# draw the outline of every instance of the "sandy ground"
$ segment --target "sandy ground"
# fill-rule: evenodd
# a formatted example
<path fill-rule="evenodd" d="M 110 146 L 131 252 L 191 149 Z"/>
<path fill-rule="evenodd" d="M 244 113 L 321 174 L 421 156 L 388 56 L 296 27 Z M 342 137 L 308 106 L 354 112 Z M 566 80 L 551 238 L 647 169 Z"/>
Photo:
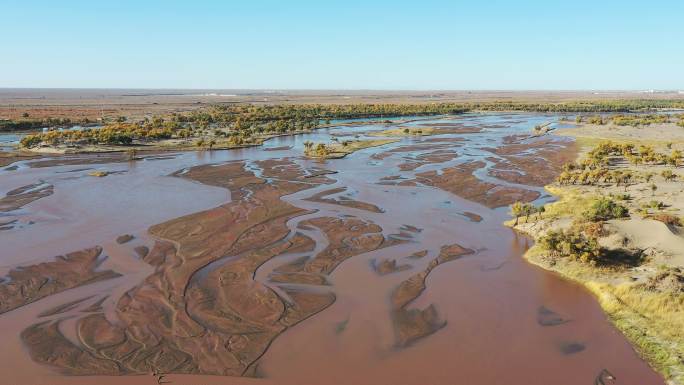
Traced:
<path fill-rule="evenodd" d="M 557 132 L 562 135 L 566 135 L 578 138 L 583 138 L 588 141 L 604 139 L 620 142 L 630 142 L 647 143 L 661 146 L 669 141 L 680 145 L 684 145 L 684 128 L 673 123 L 666 124 L 654 124 L 644 127 L 618 126 L 611 124 L 601 126 L 588 124 L 579 126 L 575 128 L 559 130 Z"/>
<path fill-rule="evenodd" d="M 602 184 L 598 186 L 577 185 L 559 186 L 555 183 L 546 188 L 561 198 L 556 207 L 567 207 L 566 212 L 549 214 L 541 217 L 531 216 L 529 223 L 524 220 L 515 228 L 537 238 L 552 230 L 569 228 L 590 197 L 628 194 L 630 199 L 618 201 L 629 209 L 630 218 L 607 221 L 603 227 L 606 233 L 598 239 L 601 246 L 611 250 L 641 250 L 642 259 L 637 265 L 619 268 L 592 267 L 577 261 L 550 257 L 539 247 L 532 248 L 525 257 L 531 262 L 582 283 L 593 292 L 611 319 L 635 345 L 638 351 L 673 384 L 684 384 L 684 336 L 681 332 L 684 310 L 681 303 L 684 298 L 684 280 L 680 270 L 684 267 L 684 232 L 682 228 L 651 219 L 653 214 L 664 213 L 684 219 L 684 168 L 661 165 L 631 165 L 627 162 L 618 162 L 608 167 L 613 170 L 630 171 L 637 175 L 654 174 L 653 180 L 647 182 L 641 178 L 624 186 Z M 602 126 L 586 125 L 559 131 L 563 135 L 575 137 L 581 147 L 579 158 L 583 158 L 595 145 L 605 139 L 622 143 L 649 144 L 659 153 L 670 154 L 673 149 L 684 150 L 684 128 L 671 124 L 660 124 L 640 128 L 609 125 Z M 667 181 L 660 174 L 668 169 L 679 176 L 675 181 Z M 663 208 L 649 208 L 644 211 L 644 206 L 654 201 L 662 202 Z M 651 185 L 658 187 L 653 192 Z"/>
<path fill-rule="evenodd" d="M 582 194 L 604 195 L 617 194 L 628 194 L 633 198 L 622 203 L 633 213 L 638 212 L 641 205 L 655 200 L 664 203 L 665 209 L 661 211 L 683 218 L 684 212 L 684 168 L 661 165 L 630 165 L 625 163 L 612 167 L 616 169 L 629 170 L 637 174 L 650 173 L 656 174 L 651 182 L 641 181 L 624 186 L 581 186 L 577 187 Z M 684 127 L 671 123 L 669 124 L 656 124 L 645 127 L 637 127 L 609 125 L 605 126 L 586 125 L 573 129 L 563 130 L 558 133 L 581 139 L 585 139 L 587 143 L 580 149 L 581 157 L 593 147 L 590 143 L 603 139 L 628 143 L 652 145 L 657 152 L 669 154 L 673 150 L 684 150 Z M 641 218 L 637 215 L 633 215 L 629 220 L 610 221 L 610 225 L 630 240 L 633 247 L 641 249 L 655 249 L 661 254 L 670 256 L 669 260 L 661 262 L 684 268 L 684 237 L 679 233 L 669 228 L 660 222 Z M 665 170 L 671 170 L 680 177 L 673 181 L 667 181 L 659 175 Z M 654 193 L 651 189 L 651 183 L 658 187 Z M 671 148 L 667 148 L 668 143 Z"/>

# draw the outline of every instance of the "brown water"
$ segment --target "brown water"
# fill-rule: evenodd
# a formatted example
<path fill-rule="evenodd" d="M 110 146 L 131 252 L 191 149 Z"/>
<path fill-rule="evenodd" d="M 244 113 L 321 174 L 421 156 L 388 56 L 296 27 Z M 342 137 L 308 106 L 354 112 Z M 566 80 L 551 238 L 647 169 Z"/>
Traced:
<path fill-rule="evenodd" d="M 380 178 L 397 175 L 411 180 L 415 174 L 450 167 L 472 160 L 484 160 L 487 166 L 475 173 L 480 179 L 506 186 L 518 186 L 486 175 L 494 154 L 485 149 L 503 145 L 504 136 L 526 132 L 535 125 L 555 119 L 547 115 L 468 115 L 452 120 L 475 126 L 489 126 L 482 133 L 442 135 L 443 145 L 459 154 L 455 159 L 400 172 L 397 165 L 430 149 L 400 151 L 380 161 L 374 154 L 421 142 L 409 137 L 398 143 L 361 151 L 343 159 L 323 163 L 299 158 L 304 140 L 328 140 L 330 135 L 386 128 L 381 126 L 352 127 L 269 141 L 267 147 L 294 146 L 290 150 L 264 151 L 257 149 L 174 154 L 173 158 L 125 163 L 28 168 L 23 162 L 17 171 L 0 171 L 0 195 L 15 188 L 42 181 L 54 185 L 54 193 L 0 218 L 17 220 L 15 229 L 0 231 L 0 264 L 4 273 L 13 268 L 45 261 L 55 256 L 100 244 L 108 258 L 99 269 L 112 269 L 124 276 L 61 292 L 0 315 L 0 335 L 4 343 L 0 353 L 0 370 L 5 384 L 157 383 L 153 376 L 89 377 L 64 377 L 54 368 L 33 363 L 18 334 L 27 327 L 39 321 L 65 319 L 59 330 L 74 343 L 79 344 L 74 325 L 83 314 L 81 310 L 108 294 L 103 306 L 107 318 L 117 318 L 114 309 L 119 298 L 153 272 L 154 268 L 137 258 L 132 247 L 153 244 L 147 228 L 167 220 L 214 207 L 231 200 L 227 190 L 167 175 L 192 166 L 244 159 L 259 176 L 258 160 L 288 157 L 306 167 L 323 167 L 334 172 L 335 184 L 321 185 L 282 198 L 292 205 L 315 212 L 289 220 L 290 237 L 302 221 L 318 217 L 351 215 L 380 225 L 384 235 L 399 234 L 405 224 L 422 229 L 406 242 L 353 257 L 338 266 L 329 277 L 330 287 L 307 287 L 311 290 L 332 291 L 337 299 L 329 308 L 289 328 L 275 339 L 257 365 L 258 378 L 170 375 L 164 379 L 176 384 L 476 384 L 592 384 L 603 368 L 618 376 L 616 384 L 663 384 L 663 380 L 639 358 L 625 339 L 608 321 L 593 297 L 579 286 L 528 264 L 520 257 L 532 242 L 500 224 L 507 219 L 506 209 L 492 209 L 432 187 L 380 185 Z M 438 266 L 427 277 L 425 291 L 407 307 L 421 310 L 433 304 L 445 326 L 407 346 L 398 346 L 392 319 L 391 293 L 403 281 L 421 271 L 436 257 L 442 246 L 456 243 L 477 252 Z M 315 255 L 329 243 L 322 231 L 299 230 L 317 243 L 314 252 L 277 256 L 259 267 L 254 278 L 277 291 L 282 287 L 268 280 L 273 269 L 304 254 Z M 382 213 L 304 200 L 317 192 L 337 187 L 347 187 L 341 195 L 381 207 Z M 374 270 L 371 263 L 390 258 L 411 268 L 380 277 Z M 67 312 L 47 317 L 37 317 L 43 310 L 92 295 Z M 83 167 L 122 172 L 102 178 L 89 177 Z M 121 246 L 114 240 L 120 234 L 132 234 L 137 238 Z M 472 222 L 463 212 L 480 214 L 482 222 Z M 407 256 L 428 249 L 426 257 L 418 259 Z M 464 138 L 464 143 L 454 142 L 449 139 Z M 539 187 L 521 186 L 540 192 Z"/>

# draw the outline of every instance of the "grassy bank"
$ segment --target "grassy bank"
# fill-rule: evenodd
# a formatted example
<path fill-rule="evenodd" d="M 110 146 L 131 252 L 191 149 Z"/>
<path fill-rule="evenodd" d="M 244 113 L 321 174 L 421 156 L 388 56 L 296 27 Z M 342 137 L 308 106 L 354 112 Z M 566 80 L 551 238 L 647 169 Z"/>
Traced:
<path fill-rule="evenodd" d="M 624 334 L 643 358 L 672 384 L 684 385 L 684 242 L 682 220 L 684 182 L 680 176 L 682 165 L 675 150 L 681 149 L 684 132 L 670 123 L 660 127 L 642 128 L 637 131 L 632 127 L 614 124 L 609 127 L 580 127 L 582 152 L 577 162 L 566 167 L 556 183 L 545 188 L 557 198 L 556 202 L 537 207 L 522 203 L 512 206 L 512 212 L 517 218 L 505 224 L 533 237 L 537 242 L 524 256 L 529 262 L 580 283 L 594 295 L 612 323 Z M 612 142 L 604 142 L 607 136 Z M 662 139 L 664 131 L 668 136 Z"/>
<path fill-rule="evenodd" d="M 536 265 L 559 274 L 583 285 L 594 295 L 613 324 L 627 337 L 641 357 L 673 384 L 684 384 L 684 299 L 684 295 L 655 291 L 642 284 L 623 281 L 628 272 L 605 270 L 577 262 L 567 262 L 559 263 L 548 258 L 547 250 L 535 245 L 525 255 L 526 260 Z"/>

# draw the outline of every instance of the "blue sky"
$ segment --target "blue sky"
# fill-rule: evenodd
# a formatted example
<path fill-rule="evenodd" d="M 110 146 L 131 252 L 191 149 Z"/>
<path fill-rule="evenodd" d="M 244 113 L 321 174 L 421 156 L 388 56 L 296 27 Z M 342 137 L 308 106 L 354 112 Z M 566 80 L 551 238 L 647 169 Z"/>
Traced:
<path fill-rule="evenodd" d="M 286 89 L 684 89 L 684 0 L 620 1 L 607 0 L 541 1 L 369 1 L 272 1 L 262 0 L 222 1 L 197 0 L 191 1 L 58 1 L 0 0 L 0 87 L 233 88 Z"/>

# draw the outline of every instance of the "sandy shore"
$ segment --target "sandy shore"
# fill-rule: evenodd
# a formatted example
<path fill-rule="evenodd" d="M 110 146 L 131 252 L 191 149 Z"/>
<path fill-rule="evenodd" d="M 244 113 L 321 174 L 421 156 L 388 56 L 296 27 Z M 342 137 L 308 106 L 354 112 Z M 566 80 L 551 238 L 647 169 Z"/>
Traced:
<path fill-rule="evenodd" d="M 633 164 L 620 155 L 609 157 L 608 163 L 603 170 L 609 175 L 631 175 L 620 183 L 600 179 L 590 182 L 575 181 L 562 184 L 555 182 L 545 188 L 560 199 L 556 202 L 545 206 L 545 212 L 521 218 L 518 224 L 510 220 L 509 225 L 536 238 L 538 242 L 524 257 L 532 263 L 581 283 L 593 292 L 611 320 L 629 339 L 641 355 L 673 384 L 684 384 L 684 237 L 681 225 L 684 206 L 684 174 L 681 163 L 677 166 L 662 164 Z M 651 146 L 656 153 L 667 154 L 684 150 L 684 128 L 671 123 L 639 127 L 608 125 L 582 125 L 576 128 L 560 130 L 560 134 L 575 137 L 581 148 L 577 162 L 581 163 L 590 158 L 592 149 L 605 140 L 618 144 L 634 144 L 638 152 L 640 145 Z M 604 256 L 593 264 L 549 249 L 544 240 L 561 230 L 571 234 L 576 228 L 583 228 L 583 237 L 596 240 Z M 583 215 L 597 199 L 610 199 L 629 210 L 629 217 L 586 223 Z M 675 173 L 674 179 L 666 178 L 669 172 Z M 594 235 L 587 235 L 593 228 Z"/>

